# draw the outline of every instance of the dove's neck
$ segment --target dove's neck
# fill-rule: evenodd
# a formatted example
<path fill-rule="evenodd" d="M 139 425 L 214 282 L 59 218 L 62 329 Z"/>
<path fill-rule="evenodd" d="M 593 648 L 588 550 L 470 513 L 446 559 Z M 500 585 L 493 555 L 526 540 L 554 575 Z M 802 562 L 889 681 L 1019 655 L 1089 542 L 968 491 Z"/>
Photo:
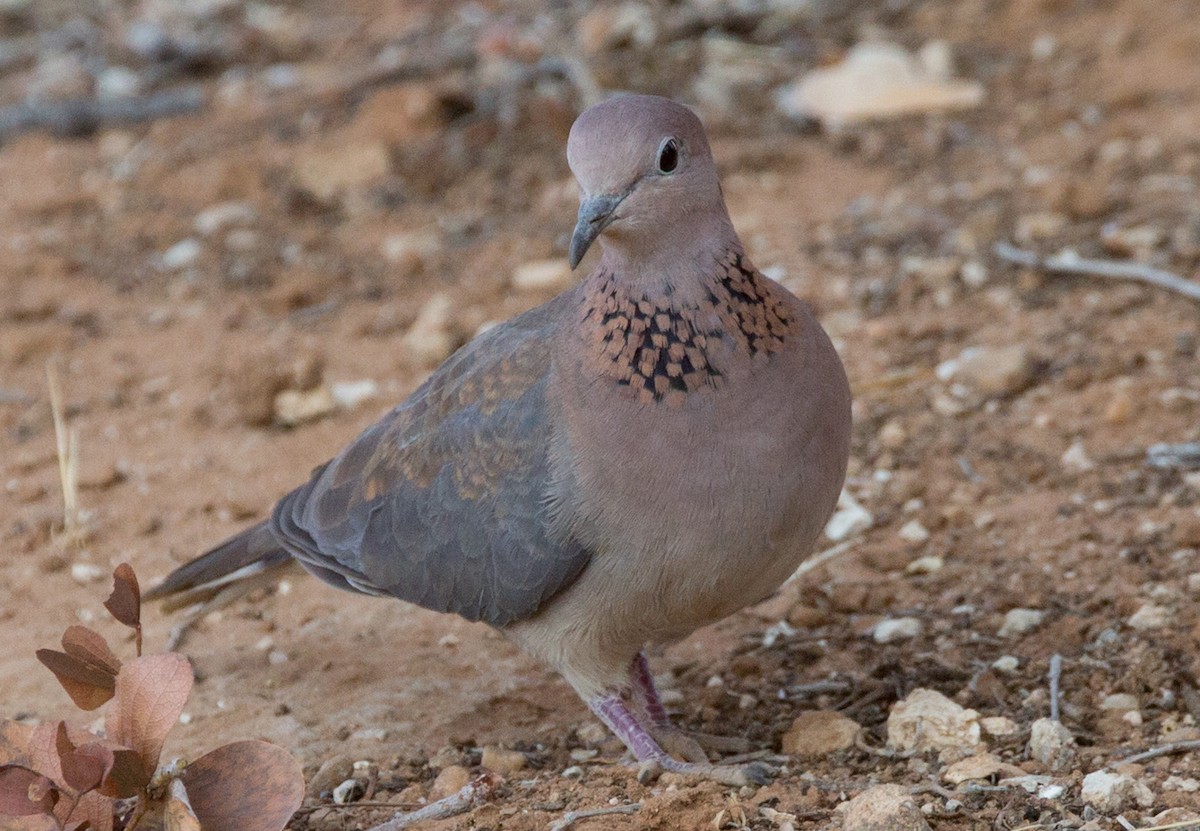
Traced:
<path fill-rule="evenodd" d="M 699 302 L 707 296 L 707 283 L 718 278 L 721 263 L 732 254 L 742 255 L 743 247 L 727 215 L 722 211 L 716 214 L 686 216 L 674 222 L 652 228 L 632 228 L 601 236 L 602 257 L 597 270 L 613 276 L 632 294 L 648 296 L 669 296 L 685 306 Z"/>

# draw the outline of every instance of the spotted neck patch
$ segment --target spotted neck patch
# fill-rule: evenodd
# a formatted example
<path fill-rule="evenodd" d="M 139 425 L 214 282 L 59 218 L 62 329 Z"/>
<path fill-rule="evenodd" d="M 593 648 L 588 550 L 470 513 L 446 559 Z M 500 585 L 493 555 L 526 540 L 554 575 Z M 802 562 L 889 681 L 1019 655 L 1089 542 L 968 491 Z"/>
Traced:
<path fill-rule="evenodd" d="M 720 368 L 714 365 L 713 355 L 732 352 L 754 357 L 778 352 L 798 325 L 794 315 L 765 277 L 756 271 L 740 251 L 730 250 L 717 260 L 711 273 L 698 278 L 704 287 L 697 300 L 694 291 L 689 302 L 682 302 L 670 286 L 649 292 L 605 272 L 597 275 L 582 307 L 581 326 L 596 348 L 593 353 L 602 373 L 628 389 L 641 401 L 681 405 L 688 395 L 706 388 L 718 388 L 725 378 Z"/>

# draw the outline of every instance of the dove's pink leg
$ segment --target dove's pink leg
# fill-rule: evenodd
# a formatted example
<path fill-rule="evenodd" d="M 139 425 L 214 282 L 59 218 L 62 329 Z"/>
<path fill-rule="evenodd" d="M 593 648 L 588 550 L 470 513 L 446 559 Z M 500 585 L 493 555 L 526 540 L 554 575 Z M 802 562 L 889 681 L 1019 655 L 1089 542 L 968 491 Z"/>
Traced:
<path fill-rule="evenodd" d="M 662 703 L 654 684 L 644 652 L 639 652 L 632 662 L 631 669 L 631 675 L 635 694 L 652 722 L 653 726 L 663 728 L 670 727 L 670 719 Z"/>

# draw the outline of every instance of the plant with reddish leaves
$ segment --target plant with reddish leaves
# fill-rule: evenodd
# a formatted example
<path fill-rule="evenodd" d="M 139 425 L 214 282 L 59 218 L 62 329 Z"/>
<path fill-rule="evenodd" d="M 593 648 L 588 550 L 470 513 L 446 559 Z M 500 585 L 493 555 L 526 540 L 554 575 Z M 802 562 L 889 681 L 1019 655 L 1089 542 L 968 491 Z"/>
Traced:
<path fill-rule="evenodd" d="M 143 656 L 139 586 L 131 566 L 123 563 L 114 570 L 114 589 L 104 605 L 118 622 L 135 630 L 135 658 L 122 663 L 99 633 L 82 625 L 70 625 L 62 636 L 62 650 L 39 649 L 36 657 L 51 670 L 79 709 L 91 711 L 111 702 L 105 714 L 103 736 L 58 720 L 32 727 L 10 720 L 0 720 L 0 828 L 39 831 L 281 831 L 303 799 L 304 783 L 299 765 L 287 751 L 263 741 L 245 741 L 224 745 L 187 764 L 173 763 L 159 768 L 159 758 L 167 735 L 185 707 L 194 679 L 189 661 L 177 652 Z"/>

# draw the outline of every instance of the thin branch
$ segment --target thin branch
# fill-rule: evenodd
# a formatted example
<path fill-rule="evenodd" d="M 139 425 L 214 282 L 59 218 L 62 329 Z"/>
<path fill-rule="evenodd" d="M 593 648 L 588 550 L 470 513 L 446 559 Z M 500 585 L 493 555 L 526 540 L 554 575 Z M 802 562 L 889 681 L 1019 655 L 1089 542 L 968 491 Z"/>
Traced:
<path fill-rule="evenodd" d="M 494 774 L 486 773 L 471 781 L 457 792 L 416 811 L 398 813 L 389 821 L 373 827 L 368 831 L 402 831 L 419 822 L 453 817 L 471 810 L 490 800 L 495 794 L 497 788 L 503 780 Z"/>
<path fill-rule="evenodd" d="M 1122 763 L 1140 763 L 1152 759 L 1164 756 L 1195 751 L 1200 751 L 1200 740 L 1187 740 L 1167 744 L 1114 761 Z"/>
<path fill-rule="evenodd" d="M 840 543 L 811 556 L 803 562 L 789 578 L 786 582 L 791 583 L 810 571 L 839 556 L 859 542 L 859 538 L 855 538 Z"/>
<path fill-rule="evenodd" d="M 1132 261 L 1120 261 L 1083 258 L 1070 250 L 1045 258 L 1002 241 L 993 245 L 993 253 L 1002 260 L 1029 268 L 1055 273 L 1082 275 L 1140 282 L 1179 293 L 1194 300 L 1200 300 L 1200 283 L 1184 279 L 1170 272 Z"/>
<path fill-rule="evenodd" d="M 0 142 L 22 132 L 45 129 L 58 135 L 75 136 L 88 134 L 107 125 L 139 123 L 198 111 L 204 103 L 204 96 L 200 87 L 188 87 L 136 97 L 105 99 L 87 99 L 53 102 L 27 102 L 0 108 Z"/>
<path fill-rule="evenodd" d="M 1062 668 L 1062 656 L 1056 652 L 1050 659 L 1049 668 L 1050 708 L 1050 718 L 1054 721 L 1060 721 L 1061 680 Z"/>
<path fill-rule="evenodd" d="M 641 803 L 630 803 L 632 804 L 595 809 L 568 812 L 560 819 L 551 824 L 548 831 L 565 831 L 573 826 L 577 821 L 594 817 L 620 814 L 625 815 L 631 815 L 637 812 L 642 807 Z"/>

